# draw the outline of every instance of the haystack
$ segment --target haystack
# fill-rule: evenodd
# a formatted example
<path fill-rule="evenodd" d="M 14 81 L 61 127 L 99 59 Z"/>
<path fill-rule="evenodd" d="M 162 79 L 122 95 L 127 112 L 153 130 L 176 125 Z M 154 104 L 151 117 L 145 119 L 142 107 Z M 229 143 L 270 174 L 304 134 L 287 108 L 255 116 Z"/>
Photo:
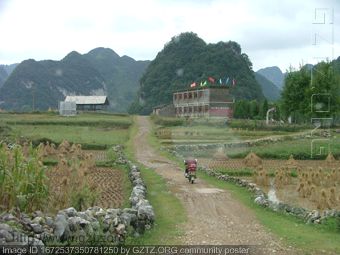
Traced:
<path fill-rule="evenodd" d="M 291 154 L 289 158 L 286 163 L 287 168 L 290 169 L 294 168 L 298 168 L 299 166 L 298 162 L 294 159 L 293 155 Z"/>
<path fill-rule="evenodd" d="M 325 162 L 329 165 L 337 162 L 336 161 L 336 160 L 331 152 L 329 152 L 329 153 L 325 160 L 327 161 Z"/>
<path fill-rule="evenodd" d="M 259 166 L 260 165 L 262 165 L 262 159 L 253 152 L 251 152 L 244 158 L 243 163 L 248 167 L 255 168 Z"/>
<path fill-rule="evenodd" d="M 66 154 L 64 155 L 68 154 L 68 153 L 70 149 L 70 144 L 67 140 L 63 140 L 62 143 L 59 144 L 58 149 L 59 153 Z"/>

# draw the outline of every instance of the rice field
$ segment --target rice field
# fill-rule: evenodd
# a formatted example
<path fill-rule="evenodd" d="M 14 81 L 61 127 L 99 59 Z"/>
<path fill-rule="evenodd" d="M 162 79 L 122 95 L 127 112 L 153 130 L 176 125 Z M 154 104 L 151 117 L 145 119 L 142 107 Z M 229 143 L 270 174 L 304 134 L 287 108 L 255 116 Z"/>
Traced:
<path fill-rule="evenodd" d="M 128 129 L 103 128 L 95 127 L 77 126 L 49 125 L 19 125 L 11 127 L 12 133 L 17 137 L 24 137 L 30 140 L 40 140 L 44 138 L 50 139 L 55 143 L 61 143 L 65 139 L 72 142 L 84 145 L 92 145 L 105 146 L 109 145 L 122 144 L 127 140 L 128 136 Z"/>
<path fill-rule="evenodd" d="M 79 114 L 75 116 L 69 117 L 60 116 L 59 114 L 55 113 L 34 113 L 36 114 L 28 113 L 0 113 L 0 121 L 13 126 L 14 125 L 53 125 L 76 126 L 98 126 L 105 127 L 128 128 L 132 123 L 131 116 L 125 115 L 104 114 L 96 113 L 85 113 Z"/>
<path fill-rule="evenodd" d="M 200 164 L 215 170 L 220 170 L 229 171 L 227 170 L 236 171 L 240 171 L 248 168 L 243 159 L 225 159 L 225 160 L 206 158 L 198 158 L 199 165 Z M 297 164 L 303 169 L 313 168 L 315 166 L 324 168 L 326 169 L 330 167 L 335 167 L 336 163 L 330 166 L 325 160 L 296 160 Z M 262 164 L 264 168 L 272 172 L 276 171 L 287 164 L 287 160 L 263 159 L 262 160 Z M 340 166 L 340 161 L 337 165 Z"/>
<path fill-rule="evenodd" d="M 155 131 L 155 135 L 160 139 L 161 143 L 165 145 L 198 144 L 204 144 L 223 143 L 236 142 L 240 141 L 257 139 L 273 135 L 271 131 L 257 130 L 252 130 L 248 129 L 244 130 L 239 128 L 232 128 L 225 126 L 223 127 L 194 125 L 189 127 L 174 127 L 160 128 Z M 274 135 L 286 135 L 291 133 L 283 131 L 277 131 Z"/>

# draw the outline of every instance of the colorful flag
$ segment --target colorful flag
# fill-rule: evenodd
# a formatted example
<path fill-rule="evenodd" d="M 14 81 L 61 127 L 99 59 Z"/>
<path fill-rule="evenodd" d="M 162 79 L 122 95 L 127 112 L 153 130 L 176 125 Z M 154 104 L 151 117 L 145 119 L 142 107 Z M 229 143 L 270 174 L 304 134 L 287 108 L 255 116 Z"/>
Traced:
<path fill-rule="evenodd" d="M 232 83 L 233 87 L 234 86 L 236 85 L 236 80 L 237 79 L 233 78 Z"/>
<path fill-rule="evenodd" d="M 196 87 L 197 83 L 196 85 L 196 82 L 194 82 L 189 86 L 192 88 Z"/>
<path fill-rule="evenodd" d="M 206 80 L 203 84 L 203 86 L 206 86 L 207 85 L 207 81 Z"/>
<path fill-rule="evenodd" d="M 212 77 L 208 77 L 209 82 L 214 83 L 215 83 L 215 79 Z"/>
<path fill-rule="evenodd" d="M 219 84 L 222 85 L 222 79 L 220 77 L 219 82 Z"/>
<path fill-rule="evenodd" d="M 227 77 L 225 83 L 227 85 L 228 85 L 229 79 L 229 77 Z"/>
<path fill-rule="evenodd" d="M 200 84 L 201 88 L 203 86 L 203 82 L 201 80 Z"/>

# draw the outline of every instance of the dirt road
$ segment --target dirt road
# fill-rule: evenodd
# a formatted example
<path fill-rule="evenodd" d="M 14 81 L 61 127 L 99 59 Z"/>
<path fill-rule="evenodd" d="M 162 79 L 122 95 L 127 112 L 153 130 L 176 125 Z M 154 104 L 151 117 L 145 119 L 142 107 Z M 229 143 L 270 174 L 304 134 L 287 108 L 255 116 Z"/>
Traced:
<path fill-rule="evenodd" d="M 148 134 L 151 128 L 148 117 L 137 117 L 139 129 L 134 141 L 135 154 L 138 161 L 144 165 L 155 170 L 159 174 L 167 181 L 169 189 L 179 198 L 187 212 L 188 217 L 188 221 L 184 227 L 185 235 L 182 240 L 186 244 L 197 244 L 244 245 L 259 245 L 259 254 L 297 254 L 297 252 L 291 248 L 283 245 L 277 237 L 270 233 L 259 223 L 252 211 L 233 198 L 229 192 L 225 190 L 221 190 L 213 187 L 202 180 L 198 179 L 196 184 L 192 185 L 184 178 L 182 169 L 172 162 L 161 156 L 148 144 L 147 139 Z"/>

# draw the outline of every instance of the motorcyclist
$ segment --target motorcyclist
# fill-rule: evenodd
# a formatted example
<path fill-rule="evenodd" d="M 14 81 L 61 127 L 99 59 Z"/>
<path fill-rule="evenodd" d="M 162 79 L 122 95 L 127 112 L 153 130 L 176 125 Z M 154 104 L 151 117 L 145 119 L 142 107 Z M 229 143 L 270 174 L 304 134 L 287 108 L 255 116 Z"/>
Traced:
<path fill-rule="evenodd" d="M 188 177 L 189 167 L 193 166 L 194 164 L 195 166 L 195 170 L 197 166 L 197 159 L 186 159 L 185 161 L 184 159 L 185 169 L 185 177 Z"/>

